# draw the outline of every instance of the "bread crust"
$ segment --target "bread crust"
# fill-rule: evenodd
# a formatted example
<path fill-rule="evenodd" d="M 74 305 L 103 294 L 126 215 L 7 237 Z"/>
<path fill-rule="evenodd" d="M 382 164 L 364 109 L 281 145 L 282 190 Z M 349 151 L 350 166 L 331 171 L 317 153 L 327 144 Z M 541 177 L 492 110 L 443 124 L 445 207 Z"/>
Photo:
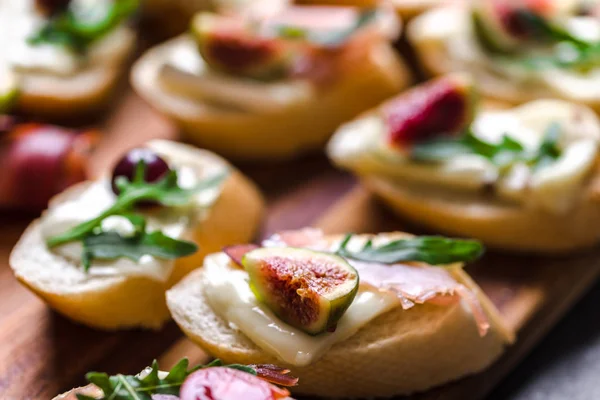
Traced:
<path fill-rule="evenodd" d="M 158 83 L 159 70 L 173 49 L 191 40 L 185 35 L 151 49 L 136 62 L 131 73 L 131 81 L 137 92 L 157 109 L 175 120 L 179 125 L 188 141 L 231 158 L 247 160 L 284 159 L 322 147 L 338 125 L 395 94 L 409 83 L 409 73 L 404 64 L 387 43 L 373 49 L 372 54 L 359 65 L 353 77 L 361 76 L 361 80 L 345 79 L 343 83 L 319 93 L 318 98 L 277 111 L 261 113 L 242 113 L 210 110 L 198 102 L 163 90 Z"/>
<path fill-rule="evenodd" d="M 475 74 L 476 81 L 486 99 L 497 102 L 509 104 L 513 106 L 518 105 L 542 98 L 559 98 L 569 101 L 584 104 L 600 113 L 600 95 L 593 98 L 583 98 L 564 95 L 548 89 L 537 89 L 531 86 L 524 89 L 522 85 L 513 84 L 510 80 L 482 70 L 481 73 Z M 425 73 L 431 77 L 439 76 L 459 70 L 463 71 L 465 68 L 454 64 L 445 46 L 439 46 L 427 41 L 419 40 L 419 26 L 427 18 L 429 13 L 440 12 L 444 9 L 457 10 L 459 6 L 450 7 L 449 6 L 434 8 L 413 20 L 408 24 L 406 32 L 408 40 L 416 50 L 416 54 Z"/>
<path fill-rule="evenodd" d="M 220 250 L 223 246 L 251 240 L 259 226 L 264 212 L 264 202 L 255 185 L 233 168 L 224 185 L 221 193 L 204 220 L 196 225 L 192 234 L 193 239 L 199 246 L 199 251 L 191 256 L 176 260 L 168 282 L 161 282 L 142 276 L 108 276 L 81 281 L 80 275 L 72 275 L 78 267 L 47 249 L 42 236 L 39 221 L 34 221 L 27 229 L 11 253 L 10 264 L 18 280 L 31 290 L 55 310 L 80 323 L 97 328 L 108 330 L 135 327 L 158 329 L 171 317 L 165 303 L 165 291 L 190 271 L 202 265 L 205 255 Z M 51 203 L 60 203 L 75 195 L 89 184 L 84 182 L 70 188 L 55 198 Z"/>
<path fill-rule="evenodd" d="M 259 348 L 242 333 L 233 329 L 210 308 L 204 293 L 204 271 L 196 270 L 167 292 L 167 302 L 175 320 L 190 339 L 214 356 L 228 363 L 275 363 L 291 369 L 301 380 L 296 393 L 331 398 L 361 398 L 388 397 L 419 392 L 484 369 L 500 356 L 506 344 L 514 339 L 513 334 L 505 327 L 494 306 L 463 271 L 457 271 L 456 279 L 474 291 L 479 298 L 491 322 L 491 329 L 485 337 L 480 337 L 471 314 L 459 303 L 452 306 L 419 305 L 407 311 L 395 309 L 378 317 L 352 337 L 335 345 L 319 360 L 306 368 L 287 365 Z"/>
<path fill-rule="evenodd" d="M 444 195 L 442 189 L 436 195 L 404 182 L 393 182 L 388 179 L 371 176 L 362 176 L 361 181 L 399 216 L 442 233 L 477 238 L 490 247 L 512 251 L 557 254 L 571 252 L 596 245 L 600 240 L 600 205 L 598 197 L 598 179 L 593 180 L 583 192 L 576 206 L 568 213 L 550 213 L 540 209 L 526 208 L 521 205 L 505 204 L 481 198 L 476 195 L 464 197 L 455 197 Z"/>

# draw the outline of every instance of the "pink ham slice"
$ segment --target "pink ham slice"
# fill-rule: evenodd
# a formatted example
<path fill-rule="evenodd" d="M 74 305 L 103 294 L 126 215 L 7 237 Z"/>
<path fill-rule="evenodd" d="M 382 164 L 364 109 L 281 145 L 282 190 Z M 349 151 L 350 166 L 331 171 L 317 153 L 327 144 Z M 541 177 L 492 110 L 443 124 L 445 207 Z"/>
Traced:
<path fill-rule="evenodd" d="M 408 309 L 418 304 L 429 303 L 441 305 L 448 305 L 453 304 L 462 299 L 467 303 L 474 317 L 481 336 L 485 335 L 489 329 L 490 323 L 475 293 L 464 285 L 458 282 L 446 268 L 434 267 L 421 263 L 409 263 L 389 265 L 377 263 L 371 263 L 347 259 L 355 267 L 359 273 L 361 284 L 370 286 L 381 290 L 393 292 L 397 295 L 404 309 Z M 263 242 L 263 246 L 268 247 L 286 246 L 310 248 L 316 250 L 327 251 L 331 249 L 324 235 L 320 230 L 308 228 L 303 230 L 293 231 L 283 231 L 272 236 Z"/>

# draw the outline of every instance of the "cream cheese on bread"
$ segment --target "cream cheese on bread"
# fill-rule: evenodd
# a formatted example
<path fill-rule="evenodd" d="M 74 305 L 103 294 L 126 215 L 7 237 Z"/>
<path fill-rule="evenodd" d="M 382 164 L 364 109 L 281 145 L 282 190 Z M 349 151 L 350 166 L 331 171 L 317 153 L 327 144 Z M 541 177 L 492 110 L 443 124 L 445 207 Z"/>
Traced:
<path fill-rule="evenodd" d="M 514 202 L 523 206 L 538 208 L 555 213 L 565 213 L 573 206 L 581 188 L 594 170 L 600 142 L 600 123 L 594 113 L 586 107 L 559 100 L 538 100 L 510 110 L 492 111 L 483 111 L 478 114 L 472 126 L 473 134 L 490 143 L 499 143 L 504 135 L 508 135 L 523 145 L 526 150 L 534 151 L 539 148 L 550 125 L 556 123 L 560 125 L 561 132 L 558 147 L 562 150 L 559 158 L 547 166 L 532 168 L 518 162 L 507 171 L 501 170 L 490 160 L 482 156 L 471 154 L 459 155 L 440 163 L 421 163 L 412 161 L 406 153 L 389 147 L 386 142 L 386 127 L 379 115 L 373 114 L 342 126 L 329 144 L 329 153 L 335 162 L 362 175 L 377 175 L 397 181 L 401 185 L 403 181 L 444 189 L 475 193 L 493 185 L 496 197 L 502 201 Z"/>
<path fill-rule="evenodd" d="M 41 232 L 45 239 L 62 233 L 98 215 L 113 204 L 115 200 L 108 177 L 91 183 L 79 192 L 77 196 L 60 203 L 53 204 L 43 216 L 41 220 Z M 190 203 L 179 207 L 161 207 L 136 210 L 147 218 L 148 231 L 160 230 L 167 236 L 177 239 L 187 239 L 195 225 L 201 222 L 210 207 L 220 194 L 220 187 L 210 189 L 201 191 L 191 199 Z M 196 161 L 196 150 L 169 141 L 155 140 L 147 145 L 178 171 L 179 187 L 191 188 L 202 179 L 224 173 L 227 169 L 222 163 L 208 164 L 201 164 Z M 124 257 L 109 261 L 94 260 L 89 270 L 89 277 L 99 276 L 132 275 L 145 276 L 158 281 L 166 281 L 170 276 L 174 261 L 160 259 L 146 254 L 138 263 Z M 70 261 L 78 267 L 82 260 L 83 248 L 81 242 L 71 242 L 51 250 Z M 103 228 L 122 233 L 127 231 L 127 220 L 121 217 L 110 217 L 103 221 Z"/>
<path fill-rule="evenodd" d="M 489 85 L 490 92 L 484 94 L 497 98 L 513 101 L 512 97 L 519 95 L 529 99 L 555 96 L 581 102 L 600 102 L 600 66 L 583 73 L 568 69 L 550 68 L 538 70 L 521 65 L 516 61 L 494 57 L 487 53 L 478 42 L 474 31 L 470 13 L 467 7 L 454 6 L 434 9 L 416 18 L 408 28 L 410 40 L 416 45 L 423 58 L 435 63 L 431 68 L 439 72 L 462 71 L 466 70 L 475 75 L 484 90 Z M 596 17 L 566 15 L 562 18 L 566 30 L 579 38 L 592 42 L 600 41 L 600 24 Z"/>
<path fill-rule="evenodd" d="M 211 306 L 216 313 L 246 335 L 257 345 L 287 363 L 297 366 L 307 366 L 315 361 L 334 344 L 344 340 L 356 333 L 359 329 L 378 316 L 400 305 L 400 301 L 395 295 L 366 288 L 361 288 L 353 302 L 339 322 L 335 332 L 312 336 L 292 327 L 279 319 L 263 304 L 258 301 L 250 288 L 248 274 L 244 271 L 231 267 L 229 258 L 223 252 L 206 257 L 204 266 L 206 273 L 206 295 Z"/>
<path fill-rule="evenodd" d="M 121 62 L 124 53 L 128 52 L 135 38 L 132 30 L 123 24 L 91 44 L 85 56 L 79 55 L 62 46 L 54 44 L 31 44 L 27 41 L 46 24 L 48 20 L 36 7 L 34 0 L 21 0 L 17 1 L 6 1 L 0 2 L 0 46 L 3 50 L 0 56 L 0 64 L 10 68 L 19 73 L 38 72 L 64 76 L 72 75 L 91 65 L 95 67 L 102 65 L 115 69 Z M 89 4 L 90 0 L 73 0 L 73 6 Z M 93 0 L 101 4 L 108 0 Z"/>

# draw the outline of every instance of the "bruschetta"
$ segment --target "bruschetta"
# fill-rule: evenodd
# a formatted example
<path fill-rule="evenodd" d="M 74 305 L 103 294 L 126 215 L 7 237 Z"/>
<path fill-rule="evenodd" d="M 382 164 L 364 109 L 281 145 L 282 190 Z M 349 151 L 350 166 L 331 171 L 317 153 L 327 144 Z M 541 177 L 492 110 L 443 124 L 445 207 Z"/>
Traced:
<path fill-rule="evenodd" d="M 106 105 L 124 69 L 124 64 L 132 53 L 135 43 L 135 33 L 128 25 L 129 18 L 137 11 L 138 0 L 87 1 L 83 0 L 59 1 L 22 0 L 18 1 L 4 1 L 0 3 L 0 35 L 3 55 L 0 59 L 0 112 L 6 111 L 8 99 L 14 110 L 53 119 L 59 119 L 90 114 Z"/>
<path fill-rule="evenodd" d="M 547 0 L 535 1 L 476 0 L 462 5 L 446 6 L 432 10 L 413 20 L 407 28 L 408 40 L 415 48 L 424 68 L 434 76 L 455 72 L 467 71 L 475 76 L 483 96 L 514 105 L 545 98 L 558 98 L 587 105 L 600 111 L 600 24 L 597 1 L 586 2 L 577 0 L 561 1 Z"/>
<path fill-rule="evenodd" d="M 300 380 L 292 393 L 327 398 L 385 398 L 422 391 L 482 370 L 494 362 L 513 339 L 513 333 L 506 328 L 492 303 L 461 268 L 462 262 L 473 260 L 481 254 L 481 243 L 468 240 L 456 240 L 439 237 L 416 237 L 401 233 L 366 235 L 324 236 L 319 230 L 307 229 L 277 234 L 263 242 L 261 246 L 247 245 L 234 246 L 206 257 L 203 268 L 192 273 L 167 292 L 167 302 L 175 320 L 189 338 L 211 354 L 229 363 L 275 363 L 291 370 Z"/>
<path fill-rule="evenodd" d="M 75 185 L 54 198 L 46 212 L 28 227 L 10 255 L 10 264 L 17 279 L 41 298 L 52 308 L 77 322 L 93 327 L 110 330 L 135 327 L 158 328 L 170 318 L 165 302 L 165 290 L 202 263 L 204 256 L 227 245 L 252 238 L 260 223 L 263 209 L 262 197 L 252 183 L 221 158 L 209 152 L 173 142 L 154 139 L 142 147 L 131 150 L 116 166 L 112 176 Z"/>
<path fill-rule="evenodd" d="M 111 399 L 128 400 L 239 400 L 243 399 L 262 400 L 293 400 L 286 388 L 297 384 L 298 379 L 290 375 L 288 370 L 272 365 L 225 365 L 218 359 L 207 364 L 190 367 L 187 359 L 182 359 L 169 371 L 160 371 L 157 361 L 135 376 L 119 374 L 111 376 L 105 373 L 93 372 L 86 374 L 86 379 L 91 383 L 87 386 L 73 389 L 54 398 L 53 400 L 107 400 Z"/>
<path fill-rule="evenodd" d="M 186 140 L 232 158 L 241 159 L 282 159 L 320 148 L 339 124 L 398 92 L 409 80 L 406 68 L 388 41 L 397 34 L 399 27 L 394 14 L 383 10 L 358 11 L 352 8 L 334 7 L 292 7 L 274 17 L 252 20 L 239 17 L 226 17 L 204 13 L 198 14 L 192 22 L 191 33 L 174 39 L 149 50 L 134 66 L 131 76 L 132 83 L 137 92 L 158 110 L 173 118 L 182 128 Z"/>
<path fill-rule="evenodd" d="M 357 173 L 361 181 L 402 217 L 439 232 L 476 238 L 493 247 L 505 250 L 548 253 L 567 252 L 595 245 L 600 241 L 599 162 L 600 123 L 594 111 L 583 105 L 560 100 L 538 100 L 508 109 L 478 109 L 476 89 L 472 79 L 465 75 L 447 75 L 410 90 L 340 128 L 328 146 L 329 157 L 339 166 Z"/>

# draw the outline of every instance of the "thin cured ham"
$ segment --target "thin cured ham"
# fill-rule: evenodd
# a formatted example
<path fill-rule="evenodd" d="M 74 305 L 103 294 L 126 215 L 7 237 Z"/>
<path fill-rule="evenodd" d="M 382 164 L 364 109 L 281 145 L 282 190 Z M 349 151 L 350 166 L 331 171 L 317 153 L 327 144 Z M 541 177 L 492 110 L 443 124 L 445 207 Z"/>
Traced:
<path fill-rule="evenodd" d="M 429 303 L 441 305 L 449 305 L 461 300 L 464 300 L 471 310 L 481 335 L 485 335 L 489 329 L 490 323 L 475 293 L 455 279 L 448 268 L 435 267 L 422 263 L 400 263 L 391 265 L 378 263 L 366 262 L 348 259 L 349 263 L 359 272 L 361 285 L 368 285 L 377 289 L 394 292 L 398 296 L 401 306 L 405 309 L 411 308 L 417 304 Z M 263 242 L 263 246 L 268 247 L 284 246 L 309 248 L 322 251 L 332 251 L 331 247 L 322 232 L 316 229 L 304 229 L 296 231 L 283 231 L 272 236 Z"/>

